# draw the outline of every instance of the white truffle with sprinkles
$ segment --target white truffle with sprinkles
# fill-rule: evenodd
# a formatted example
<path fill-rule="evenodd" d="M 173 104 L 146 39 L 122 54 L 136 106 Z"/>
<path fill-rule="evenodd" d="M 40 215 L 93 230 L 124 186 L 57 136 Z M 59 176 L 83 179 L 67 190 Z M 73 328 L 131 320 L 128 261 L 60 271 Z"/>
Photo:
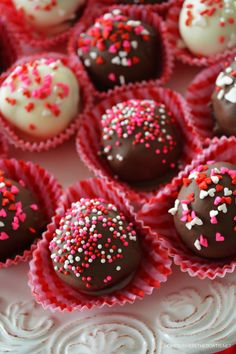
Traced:
<path fill-rule="evenodd" d="M 60 32 L 66 29 L 70 24 L 70 22 L 76 18 L 76 13 L 81 6 L 85 3 L 85 0 L 21 0 L 13 0 L 16 9 L 22 13 L 26 21 L 36 30 L 43 32 L 47 34 Z"/>
<path fill-rule="evenodd" d="M 3 116 L 11 125 L 22 133 L 37 140 L 42 140 L 53 137 L 64 131 L 71 121 L 76 118 L 79 110 L 80 95 L 78 90 L 80 90 L 77 78 L 70 68 L 65 65 L 62 60 L 54 59 L 42 59 L 44 58 L 30 61 L 17 66 L 9 75 L 2 84 L 0 90 L 0 111 Z"/>
<path fill-rule="evenodd" d="M 185 0 L 179 18 L 179 28 L 182 39 L 189 50 L 196 55 L 201 56 L 211 56 L 236 46 L 236 5 L 235 0 Z"/>
<path fill-rule="evenodd" d="M 236 166 L 226 162 L 218 162 L 216 163 L 209 163 L 205 165 L 200 165 L 190 173 L 188 177 L 183 179 L 183 185 L 175 202 L 173 207 L 169 211 L 174 217 L 174 221 L 177 232 L 184 244 L 197 255 L 211 259 L 231 257 L 236 255 Z"/>
<path fill-rule="evenodd" d="M 77 289 L 78 291 L 92 295 L 101 295 L 110 293 L 119 290 L 129 284 L 136 272 L 141 260 L 141 249 L 136 231 L 132 222 L 128 221 L 122 212 L 121 212 L 112 204 L 102 199 L 83 199 L 72 204 L 70 209 L 66 211 L 64 217 L 62 217 L 50 243 L 51 256 L 55 272 L 64 282 Z"/>

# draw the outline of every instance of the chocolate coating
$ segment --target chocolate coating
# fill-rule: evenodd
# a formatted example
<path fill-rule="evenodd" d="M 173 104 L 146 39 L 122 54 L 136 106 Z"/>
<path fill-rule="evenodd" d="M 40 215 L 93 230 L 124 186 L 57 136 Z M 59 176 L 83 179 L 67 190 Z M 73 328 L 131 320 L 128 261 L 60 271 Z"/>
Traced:
<path fill-rule="evenodd" d="M 236 57 L 230 64 L 226 63 L 223 71 L 221 71 L 217 78 L 215 88 L 212 97 L 212 102 L 213 114 L 216 120 L 216 132 L 221 134 L 232 135 L 236 135 Z"/>
<path fill-rule="evenodd" d="M 141 250 L 137 234 L 132 225 L 113 204 L 107 203 L 102 199 L 83 199 L 72 204 L 71 208 L 67 210 L 58 227 L 50 244 L 51 256 L 54 268 L 57 274 L 63 281 L 81 292 L 93 295 L 99 295 L 111 293 L 124 287 L 131 281 L 141 261 Z"/>
<path fill-rule="evenodd" d="M 184 180 L 184 184 L 180 191 L 174 207 L 168 211 L 174 215 L 174 220 L 177 231 L 184 244 L 196 254 L 210 259 L 231 257 L 236 255 L 236 210 L 235 205 L 236 197 L 236 166 L 226 162 L 218 162 L 210 165 L 201 165 L 196 170 L 191 172 L 188 178 Z"/>
<path fill-rule="evenodd" d="M 167 112 L 165 104 L 157 103 L 152 100 L 130 100 L 118 104 L 107 110 L 105 114 L 102 118 L 102 136 L 103 152 L 107 160 L 107 162 L 112 172 L 122 180 L 131 183 L 137 183 L 151 181 L 176 168 L 177 162 L 181 152 L 181 136 L 175 119 L 170 112 Z"/>
<path fill-rule="evenodd" d="M 36 198 L 31 191 L 24 187 L 19 183 L 10 179 L 6 179 L 2 174 L 0 177 L 0 250 L 0 262 L 4 262 L 8 259 L 13 259 L 17 255 L 21 255 L 25 250 L 29 249 L 33 242 L 39 237 L 40 237 L 47 223 L 46 216 L 39 209 Z"/>
<path fill-rule="evenodd" d="M 110 89 L 117 85 L 121 85 L 138 81 L 154 79 L 160 76 L 162 68 L 162 54 L 161 41 L 158 34 L 151 26 L 135 19 L 131 19 L 121 14 L 120 10 L 115 10 L 104 15 L 96 20 L 94 25 L 88 29 L 86 33 L 81 34 L 78 40 L 78 54 L 82 60 L 91 79 L 97 89 L 102 91 Z"/>

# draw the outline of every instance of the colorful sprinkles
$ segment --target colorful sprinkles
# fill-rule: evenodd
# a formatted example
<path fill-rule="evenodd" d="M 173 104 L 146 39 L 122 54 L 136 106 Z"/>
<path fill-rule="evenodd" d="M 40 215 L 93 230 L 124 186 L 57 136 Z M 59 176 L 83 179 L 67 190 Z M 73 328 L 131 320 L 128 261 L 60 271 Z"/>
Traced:
<path fill-rule="evenodd" d="M 215 87 L 215 91 L 217 94 L 217 99 L 219 100 L 223 100 L 223 99 L 232 104 L 236 104 L 236 56 L 233 61 L 230 65 L 227 61 L 225 64 L 225 70 L 221 71 L 217 78 Z"/>
<path fill-rule="evenodd" d="M 17 198 L 20 194 L 20 190 L 12 181 L 5 177 L 3 172 L 0 170 L 0 194 L 1 198 L 0 213 L 0 241 L 4 241 L 12 237 L 11 233 L 9 231 L 5 232 L 10 228 L 13 232 L 18 230 L 22 223 L 23 225 L 27 218 L 27 213 L 25 213 L 24 208 L 21 201 L 18 201 Z M 33 211 L 38 212 L 39 208 L 37 204 L 33 204 L 29 206 Z M 35 234 L 36 230 L 32 227 L 29 227 L 28 230 L 31 234 Z M 25 183 L 23 181 L 19 181 L 19 184 L 23 187 L 25 187 Z"/>
<path fill-rule="evenodd" d="M 236 170 L 233 170 L 226 167 L 212 168 L 210 172 L 210 177 L 208 172 L 209 168 L 209 165 L 200 165 L 196 170 L 192 171 L 188 177 L 183 180 L 183 184 L 186 186 L 190 185 L 194 180 L 198 187 L 198 194 L 192 193 L 187 196 L 185 200 L 176 199 L 174 207 L 169 210 L 169 214 L 175 215 L 181 210 L 181 220 L 189 231 L 190 230 L 195 227 L 199 227 L 199 235 L 194 244 L 195 248 L 199 251 L 201 251 L 202 247 L 207 248 L 209 247 L 209 235 L 203 235 L 201 232 L 201 226 L 204 226 L 206 222 L 216 226 L 219 222 L 219 217 L 221 216 L 221 223 L 224 222 L 222 217 L 228 213 L 228 209 L 234 207 L 235 214 L 233 217 L 233 222 L 236 222 L 236 209 L 235 210 L 236 198 Z M 207 216 L 205 216 L 205 220 L 201 219 L 192 208 L 191 204 L 196 198 L 200 198 L 202 200 L 209 198 L 213 198 L 213 207 L 208 216 L 208 220 L 206 220 Z M 224 242 L 226 235 L 222 235 L 218 230 L 215 234 L 215 242 Z M 229 177 L 231 187 L 226 187 L 222 181 L 225 176 Z M 235 224 L 233 231 L 236 237 L 236 223 Z"/>
<path fill-rule="evenodd" d="M 133 223 L 127 221 L 124 215 L 111 203 L 106 203 L 104 199 L 83 199 L 72 204 L 71 208 L 66 211 L 65 215 L 60 221 L 59 226 L 55 232 L 49 246 L 55 270 L 60 273 L 66 276 L 71 273 L 84 282 L 87 289 L 90 289 L 96 281 L 92 274 L 86 277 L 84 274 L 89 268 L 98 267 L 97 261 L 106 270 L 106 274 L 102 280 L 105 285 L 113 280 L 112 275 L 113 271 L 119 272 L 122 268 L 123 250 L 132 243 L 137 241 L 137 234 L 133 227 Z"/>
<path fill-rule="evenodd" d="M 102 140 L 106 145 L 103 149 L 103 153 L 109 161 L 115 158 L 121 161 L 123 160 L 123 155 L 117 154 L 114 158 L 111 153 L 113 148 L 112 144 L 107 144 L 115 139 L 115 146 L 122 146 L 122 142 L 123 140 L 132 138 L 132 144 L 135 145 L 142 144 L 145 149 L 151 149 L 152 143 L 153 141 L 157 141 L 160 143 L 159 148 L 155 150 L 155 154 L 158 155 L 162 154 L 164 156 L 176 148 L 178 143 L 174 136 L 167 134 L 166 125 L 175 124 L 176 122 L 171 112 L 166 110 L 165 104 L 157 103 L 152 100 L 135 100 L 133 99 L 125 102 L 119 103 L 106 111 L 102 118 L 102 123 L 103 131 Z M 175 168 L 176 164 L 172 162 L 169 168 Z M 163 158 L 162 162 L 164 165 L 167 161 Z"/>
<path fill-rule="evenodd" d="M 115 9 L 109 13 L 104 14 L 101 18 L 96 19 L 95 24 L 84 33 L 81 34 L 77 42 L 78 50 L 78 55 L 82 59 L 85 66 L 88 67 L 95 64 L 100 66 L 106 64 L 108 59 L 112 66 L 113 70 L 108 73 L 107 79 L 117 84 L 122 85 L 126 83 L 125 75 L 121 75 L 117 76 L 116 70 L 117 66 L 127 68 L 137 65 L 140 61 L 139 50 L 139 41 L 150 41 L 150 32 L 147 27 L 141 21 L 130 19 L 127 16 L 123 15 L 119 9 Z M 108 51 L 109 55 L 105 60 L 104 54 Z"/>

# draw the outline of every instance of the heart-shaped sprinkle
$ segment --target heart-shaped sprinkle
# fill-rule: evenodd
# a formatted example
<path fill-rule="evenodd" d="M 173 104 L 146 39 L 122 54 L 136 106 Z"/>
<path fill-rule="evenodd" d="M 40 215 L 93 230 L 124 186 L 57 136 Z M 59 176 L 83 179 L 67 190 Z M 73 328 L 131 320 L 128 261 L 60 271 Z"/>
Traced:
<path fill-rule="evenodd" d="M 220 87 L 224 87 L 226 85 L 231 85 L 233 82 L 233 78 L 230 78 L 232 77 L 226 75 L 222 72 L 221 72 L 218 77 L 216 83 L 216 85 Z"/>
<path fill-rule="evenodd" d="M 232 190 L 231 190 L 226 187 L 224 189 L 224 195 L 227 196 L 228 196 L 232 195 L 233 191 L 232 193 Z"/>
<path fill-rule="evenodd" d="M 212 188 L 208 190 L 208 195 L 209 193 L 210 197 L 214 197 L 216 190 L 215 188 Z"/>
<path fill-rule="evenodd" d="M 5 232 L 1 232 L 0 235 L 0 240 L 4 241 L 5 240 L 9 239 L 9 237 Z"/>
<path fill-rule="evenodd" d="M 206 238 L 202 235 L 200 235 L 200 245 L 206 248 L 208 247 L 208 242 Z"/>
<path fill-rule="evenodd" d="M 201 190 L 200 193 L 200 199 L 203 199 L 208 196 L 208 192 L 204 190 Z"/>
<path fill-rule="evenodd" d="M 5 210 L 3 209 L 1 209 L 0 212 L 0 217 L 1 217 L 5 218 L 7 215 Z"/>
<path fill-rule="evenodd" d="M 0 223 L 0 227 L 4 227 L 5 225 L 1 220 Z"/>
<path fill-rule="evenodd" d="M 218 222 L 215 216 L 213 217 L 212 217 L 210 221 L 212 225 L 213 224 L 217 224 Z"/>
<path fill-rule="evenodd" d="M 223 242 L 225 239 L 223 235 L 220 234 L 222 233 L 217 232 L 216 235 L 216 241 L 219 242 Z"/>
<path fill-rule="evenodd" d="M 199 240 L 197 239 L 194 244 L 195 248 L 200 251 L 201 250 L 201 246 Z"/>
<path fill-rule="evenodd" d="M 216 176 L 212 176 L 211 179 L 214 184 L 217 184 L 219 182 L 219 178 Z"/>
<path fill-rule="evenodd" d="M 210 213 L 210 217 L 213 217 L 219 214 L 220 213 L 216 210 L 211 210 Z"/>
<path fill-rule="evenodd" d="M 236 87 L 232 87 L 225 95 L 225 99 L 231 103 L 235 104 L 236 102 Z"/>
<path fill-rule="evenodd" d="M 223 204 L 218 206 L 218 210 L 224 212 L 222 213 L 227 213 L 227 207 L 225 203 Z"/>

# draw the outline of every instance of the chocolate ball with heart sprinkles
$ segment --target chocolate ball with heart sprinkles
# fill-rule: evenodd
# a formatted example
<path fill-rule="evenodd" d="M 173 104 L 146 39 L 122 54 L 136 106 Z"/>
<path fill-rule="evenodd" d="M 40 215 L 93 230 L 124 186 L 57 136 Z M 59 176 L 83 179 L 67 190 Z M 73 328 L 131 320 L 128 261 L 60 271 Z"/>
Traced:
<path fill-rule="evenodd" d="M 184 244 L 196 254 L 200 256 L 212 259 L 231 257 L 236 255 L 236 210 L 235 206 L 236 202 L 236 166 L 226 162 L 219 162 L 206 165 L 201 165 L 191 172 L 188 177 L 183 179 L 183 185 L 173 207 L 169 211 L 174 217 L 175 226 L 178 233 Z"/>
<path fill-rule="evenodd" d="M 213 114 L 216 121 L 216 132 L 219 133 L 229 135 L 236 135 L 236 56 L 231 63 L 225 63 L 225 67 L 223 71 L 221 71 L 217 78 L 215 87 L 214 92 L 212 96 L 212 102 Z"/>
<path fill-rule="evenodd" d="M 122 180 L 131 183 L 140 183 L 152 181 L 161 177 L 176 168 L 181 151 L 181 135 L 176 120 L 171 112 L 167 111 L 165 105 L 151 100 L 140 100 L 132 99 L 128 101 L 119 103 L 106 111 L 102 118 L 102 135 L 101 140 L 103 147 L 103 153 L 112 172 Z"/>
<path fill-rule="evenodd" d="M 117 85 L 127 84 L 133 82 L 154 79 L 160 76 L 162 68 L 162 53 L 161 42 L 159 35 L 153 27 L 138 20 L 125 16 L 118 8 L 98 18 L 95 22 L 87 31 L 79 36 L 77 43 L 79 57 L 81 58 L 92 81 L 97 89 L 101 91 L 105 91 L 112 88 Z"/>
<path fill-rule="evenodd" d="M 102 199 L 83 199 L 72 204 L 60 221 L 59 227 L 55 231 L 54 236 L 50 243 L 51 256 L 54 268 L 59 278 L 80 292 L 92 295 L 101 295 L 110 293 L 119 290 L 129 284 L 136 272 L 141 260 L 141 249 L 138 237 L 133 225 L 113 204 L 109 203 Z"/>
<path fill-rule="evenodd" d="M 9 179 L 0 171 L 0 262 L 4 262 L 9 259 L 14 259 L 16 255 L 22 255 L 24 251 L 29 249 L 36 239 L 40 237 L 46 226 L 47 222 L 45 214 L 42 211 L 35 196 L 30 190 L 26 188 L 24 182 L 22 181 L 17 182 L 11 179 Z"/>

